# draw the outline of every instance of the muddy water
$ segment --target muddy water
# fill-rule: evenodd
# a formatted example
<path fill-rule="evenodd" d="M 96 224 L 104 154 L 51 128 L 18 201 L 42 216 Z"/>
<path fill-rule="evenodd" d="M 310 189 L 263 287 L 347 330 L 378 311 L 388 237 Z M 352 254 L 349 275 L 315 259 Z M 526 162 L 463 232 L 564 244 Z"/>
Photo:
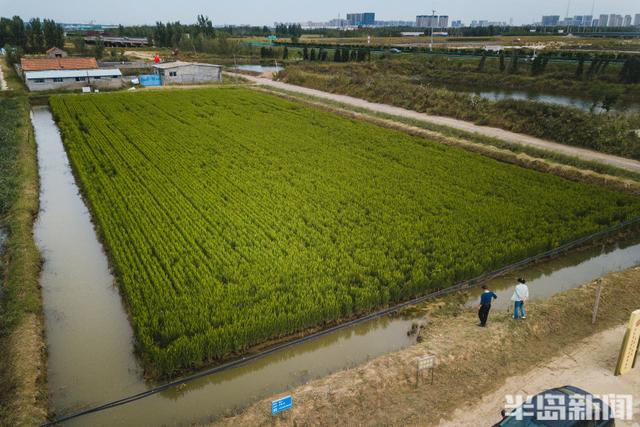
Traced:
<path fill-rule="evenodd" d="M 117 289 L 110 274 L 106 257 L 90 221 L 90 216 L 78 193 L 57 129 L 47 108 L 33 108 L 32 119 L 36 133 L 41 181 L 41 210 L 36 227 L 36 238 L 45 260 L 42 278 L 47 343 L 49 351 L 49 373 L 50 405 L 57 415 L 64 415 L 85 408 L 146 390 L 150 385 L 145 383 L 133 352 L 133 336 Z M 173 389 L 127 405 L 84 417 L 65 424 L 101 426 L 128 425 L 145 426 L 168 425 L 189 425 L 219 417 L 268 396 L 286 391 L 309 380 L 361 363 L 367 360 L 411 345 L 416 340 L 406 334 L 415 319 L 396 317 L 379 319 L 328 335 L 242 366 L 192 382 L 179 389 Z M 600 259 L 596 275 L 640 261 L 640 241 L 609 248 L 606 259 L 600 258 L 600 251 L 589 256 L 587 251 L 535 267 L 520 273 L 533 280 L 537 273 L 550 275 L 567 268 L 574 268 L 572 276 L 578 278 L 583 270 L 593 271 L 593 258 Z M 550 282 L 550 293 L 565 289 L 564 276 L 559 276 Z"/>
<path fill-rule="evenodd" d="M 596 279 L 609 272 L 620 271 L 640 264 L 640 237 L 629 237 L 616 242 L 593 247 L 568 254 L 560 258 L 548 261 L 492 280 L 488 285 L 499 297 L 491 306 L 498 309 L 512 308 L 511 296 L 513 295 L 518 276 L 524 278 L 527 282 L 531 300 L 546 299 L 556 294 Z M 474 289 L 466 305 L 470 306 L 478 305 L 481 289 Z"/>
<path fill-rule="evenodd" d="M 57 128 L 47 107 L 34 107 L 31 116 L 37 142 L 41 190 L 40 199 L 41 209 L 35 227 L 35 239 L 45 259 L 41 277 L 45 323 L 45 331 L 48 348 L 48 376 L 51 406 L 57 413 L 99 403 L 107 399 L 116 398 L 123 393 L 141 389 L 144 385 L 139 381 L 140 371 L 132 354 L 133 335 L 107 263 L 107 259 L 97 239 L 87 209 L 78 192 Z"/>

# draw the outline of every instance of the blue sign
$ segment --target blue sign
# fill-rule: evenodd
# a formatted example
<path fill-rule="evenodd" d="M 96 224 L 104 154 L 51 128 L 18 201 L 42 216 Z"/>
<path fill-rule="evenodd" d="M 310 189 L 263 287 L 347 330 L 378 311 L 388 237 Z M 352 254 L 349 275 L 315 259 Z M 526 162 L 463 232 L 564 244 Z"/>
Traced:
<path fill-rule="evenodd" d="M 161 82 L 160 77 L 161 76 L 154 74 L 150 75 L 141 75 L 139 76 L 139 80 L 141 85 L 146 87 L 151 86 L 161 86 Z"/>
<path fill-rule="evenodd" d="M 293 406 L 292 396 L 290 395 L 289 395 L 282 398 L 272 401 L 272 415 L 275 415 L 281 412 L 291 409 Z"/>

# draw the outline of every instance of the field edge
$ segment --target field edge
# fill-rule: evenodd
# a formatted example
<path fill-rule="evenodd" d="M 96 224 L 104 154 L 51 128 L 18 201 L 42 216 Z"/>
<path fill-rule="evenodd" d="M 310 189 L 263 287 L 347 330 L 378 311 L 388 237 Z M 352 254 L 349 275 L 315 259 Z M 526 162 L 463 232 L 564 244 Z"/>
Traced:
<path fill-rule="evenodd" d="M 44 325 L 40 284 L 41 256 L 34 239 L 33 226 L 39 210 L 39 177 L 37 161 L 37 149 L 30 117 L 30 107 L 26 97 L 18 97 L 20 112 L 19 144 L 17 158 L 19 192 L 8 215 L 7 226 L 10 231 L 7 247 L 6 285 L 3 303 L 5 311 L 0 314 L 0 319 L 8 328 L 0 339 L 0 351 L 9 356 L 0 358 L 0 382 L 3 386 L 0 398 L 0 425 L 29 425 L 40 424 L 48 418 L 48 395 L 46 379 L 46 348 L 44 338 Z"/>

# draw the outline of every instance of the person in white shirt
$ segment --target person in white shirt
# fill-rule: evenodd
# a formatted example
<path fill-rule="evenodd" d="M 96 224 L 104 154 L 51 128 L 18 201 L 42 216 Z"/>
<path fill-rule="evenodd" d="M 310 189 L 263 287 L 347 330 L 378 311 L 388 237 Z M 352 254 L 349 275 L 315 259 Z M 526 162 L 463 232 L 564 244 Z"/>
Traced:
<path fill-rule="evenodd" d="M 518 283 L 515 288 L 514 292 L 511 298 L 512 301 L 514 301 L 514 314 L 513 318 L 517 320 L 519 312 L 521 318 L 524 319 L 526 318 L 525 313 L 524 304 L 529 298 L 529 290 L 525 280 L 522 278 L 518 278 Z"/>

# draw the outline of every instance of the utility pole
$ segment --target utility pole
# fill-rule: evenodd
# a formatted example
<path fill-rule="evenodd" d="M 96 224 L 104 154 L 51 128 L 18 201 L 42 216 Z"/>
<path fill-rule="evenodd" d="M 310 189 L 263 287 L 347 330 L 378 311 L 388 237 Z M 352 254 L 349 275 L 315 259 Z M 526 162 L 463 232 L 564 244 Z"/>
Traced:
<path fill-rule="evenodd" d="M 432 10 L 432 16 L 430 17 L 431 27 L 431 35 L 429 49 L 430 47 L 430 52 L 433 52 L 434 34 L 433 36 L 434 30 L 434 24 L 436 12 L 435 10 Z"/>
<path fill-rule="evenodd" d="M 571 23 L 571 21 L 569 17 L 571 2 L 571 0 L 568 0 L 567 5 L 566 18 L 565 18 L 567 21 L 567 34 L 569 34 L 571 29 L 570 21 Z"/>

